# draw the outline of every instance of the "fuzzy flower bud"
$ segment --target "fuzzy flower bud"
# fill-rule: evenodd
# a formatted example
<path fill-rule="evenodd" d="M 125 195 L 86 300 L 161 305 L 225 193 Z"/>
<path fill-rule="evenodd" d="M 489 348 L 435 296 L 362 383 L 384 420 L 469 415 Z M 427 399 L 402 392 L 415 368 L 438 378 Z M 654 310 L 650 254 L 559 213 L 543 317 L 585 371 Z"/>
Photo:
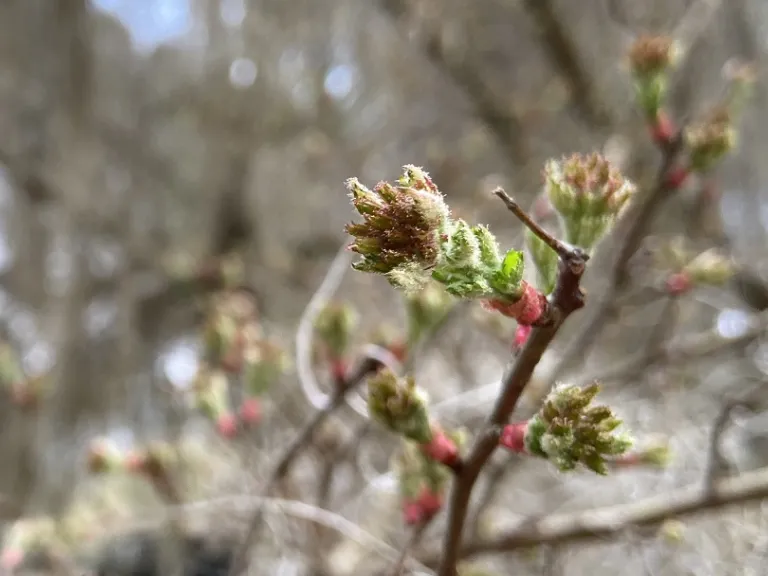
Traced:
<path fill-rule="evenodd" d="M 550 460 L 562 472 L 574 470 L 579 464 L 601 475 L 607 474 L 606 457 L 623 455 L 631 447 L 632 442 L 627 436 L 615 434 L 615 431 L 622 423 L 606 405 L 591 406 L 592 402 L 599 390 L 599 386 L 595 384 L 582 388 L 571 386 L 558 386 L 548 396 L 539 412 L 527 424 L 525 434 L 525 449 L 527 453 Z"/>
<path fill-rule="evenodd" d="M 404 176 L 393 185 L 382 181 L 372 192 L 355 179 L 348 180 L 353 204 L 364 221 L 347 225 L 346 231 L 355 238 L 350 249 L 362 255 L 362 260 L 352 265 L 355 269 L 366 272 L 384 274 L 392 285 L 411 293 L 424 289 L 431 278 L 440 283 L 449 294 L 466 299 L 500 298 L 514 303 L 521 295 L 522 256 L 520 252 L 510 251 L 502 258 L 497 241 L 487 228 L 479 225 L 473 227 L 460 219 L 453 219 L 436 186 L 421 169 L 406 165 Z"/>
<path fill-rule="evenodd" d="M 528 251 L 536 267 L 538 283 L 543 294 L 550 294 L 554 289 L 556 282 L 559 258 L 556 252 L 528 228 L 525 229 L 525 240 Z"/>
<path fill-rule="evenodd" d="M 416 442 L 420 444 L 429 443 L 432 439 L 432 433 L 428 411 L 426 394 L 416 386 L 413 378 L 399 379 L 391 370 L 383 369 L 370 379 L 368 383 L 368 408 L 372 417 L 390 430 Z"/>
<path fill-rule="evenodd" d="M 685 138 L 689 151 L 690 163 L 693 170 L 703 172 L 710 169 L 735 147 L 737 142 L 737 134 L 733 124 L 729 110 L 722 105 L 713 110 L 702 119 L 688 128 L 685 133 Z"/>
<path fill-rule="evenodd" d="M 382 181 L 371 191 L 354 178 L 347 181 L 353 206 L 363 218 L 363 222 L 348 224 L 345 229 L 355 240 L 350 249 L 362 256 L 362 260 L 354 264 L 354 268 L 361 271 L 385 274 L 409 264 L 428 269 L 437 263 L 441 236 L 449 217 L 449 211 L 441 194 L 425 172 L 413 166 L 405 166 L 403 176 L 395 185 Z"/>
<path fill-rule="evenodd" d="M 319 339 L 324 343 L 331 357 L 336 359 L 343 358 L 347 352 L 352 334 L 359 322 L 359 316 L 356 311 L 351 305 L 333 302 L 325 305 L 316 318 L 314 323 L 314 327 Z"/>
<path fill-rule="evenodd" d="M 637 38 L 630 48 L 628 55 L 628 62 L 635 85 L 636 97 L 640 106 L 648 118 L 655 118 L 664 101 L 668 87 L 668 74 L 677 62 L 679 55 L 678 46 L 671 37 L 643 35 Z"/>
<path fill-rule="evenodd" d="M 614 222 L 635 192 L 635 186 L 628 180 L 601 155 L 594 153 L 587 156 L 576 154 L 558 161 L 550 160 L 544 168 L 545 191 L 561 219 L 565 233 L 565 241 L 590 251 Z"/>

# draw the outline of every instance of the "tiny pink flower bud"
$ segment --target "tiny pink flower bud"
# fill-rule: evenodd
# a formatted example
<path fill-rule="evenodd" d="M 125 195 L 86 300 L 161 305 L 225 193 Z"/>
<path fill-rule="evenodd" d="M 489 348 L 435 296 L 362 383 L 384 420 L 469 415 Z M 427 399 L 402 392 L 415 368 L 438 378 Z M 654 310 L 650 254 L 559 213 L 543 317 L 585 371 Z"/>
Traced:
<path fill-rule="evenodd" d="M 147 464 L 147 454 L 143 451 L 131 451 L 125 458 L 124 462 L 125 464 L 125 468 L 130 472 L 136 474 L 140 474 L 145 471 Z"/>
<path fill-rule="evenodd" d="M 17 548 L 10 548 L 3 551 L 0 563 L 4 569 L 11 571 L 19 566 L 24 558 L 24 552 Z"/>
<path fill-rule="evenodd" d="M 348 370 L 347 363 L 345 359 L 341 358 L 332 358 L 330 361 L 330 371 L 332 378 L 335 383 L 341 383 L 345 382 Z"/>
<path fill-rule="evenodd" d="M 687 167 L 678 165 L 671 168 L 669 172 L 666 174 L 665 181 L 665 186 L 670 190 L 676 190 L 682 187 L 685 183 L 690 175 L 690 171 Z"/>
<path fill-rule="evenodd" d="M 421 504 L 416 500 L 405 500 L 403 503 L 403 514 L 405 523 L 410 526 L 418 524 L 422 522 L 424 515 Z"/>
<path fill-rule="evenodd" d="M 668 277 L 665 283 L 665 286 L 667 293 L 673 296 L 679 296 L 689 291 L 693 286 L 690 276 L 686 272 L 673 273 Z"/>
<path fill-rule="evenodd" d="M 532 325 L 540 318 L 546 309 L 547 305 L 547 301 L 545 296 L 539 292 L 530 284 L 523 282 L 523 289 L 521 297 L 518 301 L 511 303 L 496 299 L 482 300 L 482 304 L 485 309 L 498 312 L 505 316 L 516 319 L 521 324 Z"/>
<path fill-rule="evenodd" d="M 430 458 L 445 465 L 449 466 L 456 462 L 458 455 L 458 449 L 454 441 L 449 438 L 442 430 L 433 430 L 432 441 L 421 445 L 422 452 Z"/>
<path fill-rule="evenodd" d="M 650 130 L 653 141 L 659 145 L 666 145 L 670 143 L 675 136 L 677 129 L 674 123 L 668 114 L 664 111 L 660 111 L 655 119 L 650 125 Z"/>
<path fill-rule="evenodd" d="M 521 422 L 523 423 L 511 424 L 504 427 L 499 441 L 502 446 L 515 453 L 525 453 L 525 436 L 527 429 L 527 422 Z"/>
<path fill-rule="evenodd" d="M 236 418 L 233 414 L 228 412 L 219 417 L 216 422 L 216 429 L 224 438 L 231 439 L 237 435 L 238 429 L 238 423 Z"/>
<path fill-rule="evenodd" d="M 518 324 L 515 333 L 513 343 L 513 349 L 517 350 L 521 349 L 526 342 L 532 330 L 532 326 L 525 324 Z"/>
<path fill-rule="evenodd" d="M 442 508 L 443 502 L 443 496 L 440 494 L 435 492 L 425 485 L 418 497 L 418 501 L 425 519 L 430 518 L 436 514 Z"/>
<path fill-rule="evenodd" d="M 239 410 L 239 415 L 242 422 L 248 425 L 253 426 L 257 425 L 260 421 L 262 416 L 261 405 L 258 399 L 254 398 L 247 398 L 242 403 Z"/>

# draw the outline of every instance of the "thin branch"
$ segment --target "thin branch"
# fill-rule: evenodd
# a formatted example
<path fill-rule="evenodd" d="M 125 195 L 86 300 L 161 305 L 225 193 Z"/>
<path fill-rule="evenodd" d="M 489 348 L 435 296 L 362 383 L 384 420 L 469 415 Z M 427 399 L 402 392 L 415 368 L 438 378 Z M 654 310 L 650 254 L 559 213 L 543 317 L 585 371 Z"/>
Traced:
<path fill-rule="evenodd" d="M 656 526 L 669 519 L 697 514 L 738 504 L 768 499 L 768 467 L 721 481 L 712 492 L 704 491 L 699 483 L 687 487 L 635 502 L 568 514 L 555 514 L 546 516 L 538 520 L 522 522 L 521 526 L 510 530 L 497 537 L 468 543 L 456 555 L 462 559 L 489 553 L 507 552 L 535 547 L 544 544 L 556 544 L 603 539 L 620 534 L 630 527 Z M 440 557 L 439 553 L 431 553 L 419 559 L 427 566 L 437 566 Z"/>
<path fill-rule="evenodd" d="M 300 501 L 249 495 L 247 496 L 228 496 L 184 504 L 176 509 L 186 512 L 205 510 L 222 510 L 228 508 L 234 512 L 258 508 L 269 512 L 285 514 L 324 526 L 337 532 L 361 545 L 374 551 L 390 561 L 395 561 L 398 557 L 398 551 L 391 546 L 365 530 L 356 524 L 333 512 Z M 410 559 L 407 564 L 425 574 L 433 574 L 429 568 L 416 560 Z"/>
<path fill-rule="evenodd" d="M 398 558 L 388 576 L 402 576 L 408 560 L 411 551 L 417 548 L 427 530 L 432 523 L 434 516 L 416 526 L 406 544 L 402 549 Z"/>
<path fill-rule="evenodd" d="M 442 46 L 441 36 L 438 30 L 425 30 L 421 48 L 434 67 L 446 76 L 466 94 L 473 105 L 477 116 L 496 139 L 516 166 L 523 166 L 527 161 L 529 153 L 525 139 L 525 131 L 521 122 L 509 109 L 501 99 L 497 97 L 482 76 L 477 66 L 465 59 L 458 59 L 446 53 Z M 382 12 L 397 23 L 408 13 L 404 0 L 378 0 Z"/>
<path fill-rule="evenodd" d="M 574 104 L 585 120 L 601 127 L 610 125 L 610 119 L 604 104 L 600 102 L 599 92 L 595 90 L 595 83 L 581 61 L 578 48 L 568 34 L 565 24 L 550 0 L 524 0 L 523 4 L 525 8 L 533 18 L 541 33 L 544 50 L 554 66 L 560 72 L 570 85 Z"/>
<path fill-rule="evenodd" d="M 768 312 L 755 317 L 750 327 L 740 335 L 734 338 L 726 338 L 714 331 L 707 331 L 703 333 L 681 338 L 671 342 L 656 354 L 653 359 L 657 363 L 678 365 L 702 358 L 709 358 L 732 349 L 740 348 L 748 345 L 764 334 L 768 328 Z M 599 371 L 593 372 L 587 377 L 578 380 L 583 383 L 598 380 L 602 383 L 619 380 L 623 378 L 637 370 L 647 367 L 651 360 L 646 350 L 610 365 Z"/>
<path fill-rule="evenodd" d="M 526 227 L 553 250 L 561 258 L 568 258 L 572 253 L 574 249 L 549 233 L 532 219 L 523 208 L 500 187 L 497 187 L 492 193 L 496 196 L 504 203 L 508 210 L 514 214 L 521 222 Z"/>
<path fill-rule="evenodd" d="M 493 409 L 485 424 L 485 430 L 479 434 L 452 486 L 448 511 L 448 524 L 443 542 L 444 555 L 438 570 L 438 576 L 456 576 L 463 531 L 467 516 L 471 494 L 480 473 L 498 445 L 499 431 L 508 420 L 542 356 L 567 318 L 573 313 L 584 306 L 584 295 L 580 287 L 580 281 L 585 269 L 587 257 L 580 249 L 573 249 L 566 257 L 560 259 L 557 283 L 553 293 L 547 321 L 533 329 L 525 346 L 503 378 L 502 389 Z"/>
<path fill-rule="evenodd" d="M 628 282 L 629 262 L 646 236 L 651 223 L 672 191 L 667 184 L 667 176 L 676 164 L 683 150 L 682 129 L 674 140 L 663 149 L 663 159 L 656 178 L 656 185 L 647 196 L 638 199 L 639 203 L 633 204 L 616 227 L 618 231 L 623 229 L 623 235 L 618 238 L 619 246 L 608 276 L 608 284 L 604 292 L 588 314 L 579 331 L 570 338 L 569 343 L 563 351 L 560 362 L 548 379 L 545 385 L 540 387 L 539 395 L 547 394 L 552 384 L 566 373 L 576 369 L 581 366 L 615 308 L 616 300 L 625 289 Z"/>
<path fill-rule="evenodd" d="M 299 433 L 285 451 L 269 476 L 264 489 L 264 494 L 269 494 L 280 481 L 285 477 L 293 463 L 300 453 L 311 444 L 312 437 L 329 416 L 335 412 L 344 402 L 347 394 L 361 384 L 367 376 L 376 371 L 381 365 L 377 360 L 367 357 L 360 362 L 356 368 L 348 377 L 343 386 L 337 387 L 331 400 L 324 408 L 316 413 L 313 418 Z M 262 523 L 263 509 L 257 508 L 252 517 L 245 536 L 235 553 L 230 575 L 235 576 L 245 573 L 248 567 L 248 557 L 252 544 L 257 538 Z"/>

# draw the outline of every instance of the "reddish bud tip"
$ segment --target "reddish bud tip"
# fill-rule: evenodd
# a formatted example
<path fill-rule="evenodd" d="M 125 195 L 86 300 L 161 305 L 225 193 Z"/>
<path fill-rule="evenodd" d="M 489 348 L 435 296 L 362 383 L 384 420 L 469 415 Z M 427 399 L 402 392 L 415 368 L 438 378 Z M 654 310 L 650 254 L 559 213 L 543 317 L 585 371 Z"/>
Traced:
<path fill-rule="evenodd" d="M 527 423 L 525 423 L 511 424 L 504 427 L 499 441 L 502 446 L 515 453 L 525 453 L 525 436 L 527 427 Z"/>
<path fill-rule="evenodd" d="M 330 362 L 330 369 L 331 375 L 335 383 L 341 383 L 345 382 L 348 370 L 346 361 L 341 358 L 333 358 Z"/>
<path fill-rule="evenodd" d="M 231 439 L 237 435 L 238 429 L 238 424 L 237 419 L 232 413 L 226 413 L 219 417 L 216 422 L 216 428 L 219 434 L 221 434 L 224 438 Z"/>
<path fill-rule="evenodd" d="M 515 333 L 513 343 L 513 350 L 519 350 L 526 343 L 529 336 L 532 330 L 532 326 L 530 325 L 518 324 Z"/>
<path fill-rule="evenodd" d="M 428 443 L 421 446 L 423 453 L 430 458 L 445 465 L 449 466 L 456 462 L 458 455 L 458 449 L 455 443 L 442 431 L 434 431 L 432 440 Z"/>
<path fill-rule="evenodd" d="M 407 346 L 402 342 L 397 342 L 392 344 L 388 347 L 389 351 L 393 354 L 398 361 L 404 362 L 407 356 Z"/>
<path fill-rule="evenodd" d="M 239 415 L 242 422 L 248 425 L 253 426 L 257 425 L 261 420 L 262 413 L 261 409 L 261 405 L 258 399 L 254 398 L 247 398 L 242 403 L 239 410 Z"/>
<path fill-rule="evenodd" d="M 424 486 L 418 498 L 418 501 L 425 516 L 430 517 L 437 513 L 442 508 L 443 502 L 443 498 L 441 494 L 433 492 L 430 488 Z"/>
<path fill-rule="evenodd" d="M 680 272 L 672 274 L 668 277 L 665 283 L 665 288 L 668 294 L 675 296 L 681 295 L 689 291 L 692 287 L 692 282 L 690 276 L 684 272 Z"/>
<path fill-rule="evenodd" d="M 146 454 L 140 452 L 132 451 L 125 458 L 125 466 L 128 471 L 134 473 L 141 473 L 145 471 L 147 462 Z"/>
<path fill-rule="evenodd" d="M 664 112 L 659 112 L 655 120 L 650 125 L 651 137 L 656 144 L 663 146 L 668 145 L 674 138 L 677 132 L 677 128 L 669 115 Z"/>
<path fill-rule="evenodd" d="M 24 552 L 16 548 L 11 548 L 3 551 L 2 556 L 0 560 L 0 564 L 4 569 L 9 570 L 14 570 L 22 561 L 24 557 Z"/>
<path fill-rule="evenodd" d="M 418 501 L 412 500 L 406 500 L 403 504 L 403 512 L 404 520 L 407 525 L 416 525 L 422 522 L 424 516 L 422 508 Z"/>
<path fill-rule="evenodd" d="M 665 186 L 670 190 L 676 190 L 683 186 L 687 180 L 690 173 L 689 168 L 682 166 L 675 166 L 670 169 L 665 178 Z"/>

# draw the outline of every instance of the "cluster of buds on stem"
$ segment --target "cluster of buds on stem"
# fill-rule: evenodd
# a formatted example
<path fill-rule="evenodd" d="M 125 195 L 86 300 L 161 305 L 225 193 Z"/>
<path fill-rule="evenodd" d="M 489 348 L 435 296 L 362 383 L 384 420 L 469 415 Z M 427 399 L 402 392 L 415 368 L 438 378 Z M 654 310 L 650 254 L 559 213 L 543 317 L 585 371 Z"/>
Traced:
<path fill-rule="evenodd" d="M 559 161 L 551 160 L 544 167 L 545 191 L 560 218 L 566 242 L 589 252 L 611 227 L 636 191 L 635 185 L 628 180 L 604 157 L 596 153 L 588 155 L 574 154 Z M 540 271 L 543 277 L 550 278 L 552 274 L 552 258 L 544 252 L 539 258 L 542 264 Z M 534 244 L 529 241 L 529 248 L 542 252 L 540 248 L 536 249 Z"/>
<path fill-rule="evenodd" d="M 599 386 L 595 384 L 582 388 L 571 386 L 558 386 L 549 394 L 539 412 L 527 422 L 504 426 L 499 443 L 511 451 L 547 459 L 563 472 L 575 470 L 579 464 L 601 475 L 607 474 L 609 459 L 625 454 L 632 447 L 632 440 L 627 436 L 615 432 L 623 422 L 615 416 L 609 407 L 601 405 L 591 406 L 592 402 L 599 391 Z"/>
<path fill-rule="evenodd" d="M 443 286 L 446 292 L 456 297 L 484 301 L 490 308 L 529 324 L 535 323 L 546 311 L 546 298 L 523 280 L 523 253 L 512 249 L 502 256 L 496 239 L 485 226 L 471 226 L 461 219 L 454 219 L 437 186 L 423 169 L 408 165 L 404 167 L 404 175 L 393 184 L 382 181 L 371 191 L 354 178 L 347 182 L 353 205 L 364 221 L 348 224 L 345 230 L 355 239 L 349 248 L 363 257 L 352 266 L 357 270 L 385 275 L 391 284 L 411 293 L 423 290 L 431 278 Z"/>
<path fill-rule="evenodd" d="M 344 381 L 347 373 L 347 357 L 352 337 L 359 321 L 359 316 L 352 306 L 344 303 L 333 302 L 325 305 L 316 318 L 314 324 L 314 329 L 322 348 L 322 352 L 329 366 L 334 382 L 340 383 Z"/>
<path fill-rule="evenodd" d="M 392 464 L 398 478 L 402 503 L 402 511 L 404 520 L 407 525 L 418 525 L 430 520 L 443 507 L 447 485 L 450 478 L 450 472 L 445 468 L 423 454 L 416 445 L 408 441 L 404 441 L 400 452 Z"/>
<path fill-rule="evenodd" d="M 459 451 L 463 440 L 462 436 L 445 431 L 438 423 L 431 420 L 429 413 L 427 394 L 416 386 L 414 379 L 410 377 L 404 379 L 398 378 L 390 369 L 384 369 L 368 380 L 368 407 L 371 417 L 391 431 L 416 444 L 421 452 L 427 459 L 449 467 L 455 464 L 460 456 Z"/>
<path fill-rule="evenodd" d="M 642 35 L 635 40 L 628 52 L 628 61 L 638 103 L 646 117 L 654 124 L 658 121 L 661 109 L 666 98 L 669 82 L 669 75 L 679 59 L 679 46 L 671 37 L 663 36 Z"/>
<path fill-rule="evenodd" d="M 210 310 L 204 329 L 204 359 L 199 368 L 191 391 L 192 403 L 216 424 L 217 429 L 222 436 L 230 438 L 236 435 L 241 426 L 255 426 L 260 422 L 262 410 L 261 399 L 273 382 L 288 370 L 290 362 L 283 348 L 278 343 L 264 336 L 260 323 L 253 295 L 246 290 L 239 289 L 217 293 L 212 297 Z M 229 388 L 239 384 L 242 398 L 236 409 L 231 403 L 236 396 Z"/>
<path fill-rule="evenodd" d="M 698 254 L 691 252 L 685 245 L 684 238 L 675 238 L 657 252 L 656 259 L 659 266 L 666 275 L 664 286 L 666 292 L 673 296 L 679 296 L 687 293 L 697 286 L 721 286 L 731 278 L 736 271 L 736 267 L 732 259 L 715 249 L 707 250 Z"/>
<path fill-rule="evenodd" d="M 688 152 L 690 168 L 693 172 L 704 173 L 711 169 L 736 147 L 738 142 L 738 132 L 736 126 L 744 111 L 755 81 L 755 68 L 749 64 L 732 61 L 726 65 L 725 75 L 729 83 L 726 97 L 685 130 L 685 141 Z"/>

